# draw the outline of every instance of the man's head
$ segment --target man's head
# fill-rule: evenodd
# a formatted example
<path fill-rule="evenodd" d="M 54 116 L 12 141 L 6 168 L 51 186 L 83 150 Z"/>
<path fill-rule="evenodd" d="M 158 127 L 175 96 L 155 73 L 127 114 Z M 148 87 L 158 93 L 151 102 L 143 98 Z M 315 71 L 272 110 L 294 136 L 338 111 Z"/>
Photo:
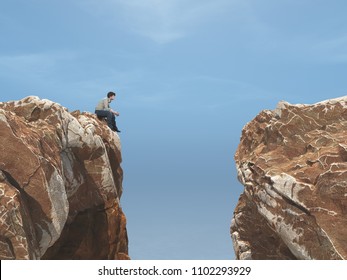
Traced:
<path fill-rule="evenodd" d="M 108 92 L 107 97 L 112 100 L 115 98 L 116 94 L 113 92 Z"/>

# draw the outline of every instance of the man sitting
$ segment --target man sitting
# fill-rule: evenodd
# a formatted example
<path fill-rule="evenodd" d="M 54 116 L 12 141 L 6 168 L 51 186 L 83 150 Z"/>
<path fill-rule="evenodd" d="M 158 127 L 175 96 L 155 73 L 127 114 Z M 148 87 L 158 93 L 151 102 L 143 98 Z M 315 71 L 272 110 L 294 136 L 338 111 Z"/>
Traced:
<path fill-rule="evenodd" d="M 113 131 L 120 132 L 117 127 L 116 125 L 115 116 L 119 116 L 119 113 L 111 109 L 110 106 L 111 101 L 115 99 L 116 95 L 114 92 L 108 92 L 107 97 L 100 100 L 95 109 L 95 113 L 98 117 L 105 118 L 106 116 L 108 126 L 109 126 Z"/>

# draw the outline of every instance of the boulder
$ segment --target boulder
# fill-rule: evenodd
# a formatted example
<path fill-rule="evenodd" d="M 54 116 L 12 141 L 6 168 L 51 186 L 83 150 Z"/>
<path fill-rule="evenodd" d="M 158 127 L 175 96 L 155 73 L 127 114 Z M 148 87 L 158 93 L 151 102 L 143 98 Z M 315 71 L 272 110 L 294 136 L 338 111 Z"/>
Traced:
<path fill-rule="evenodd" d="M 235 158 L 239 181 L 245 186 L 235 210 L 231 226 L 231 235 L 237 259 L 311 259 L 330 260 L 347 258 L 347 97 L 343 97 L 324 101 L 310 105 L 302 104 L 294 105 L 281 101 L 274 111 L 264 110 L 244 127 Z"/>
<path fill-rule="evenodd" d="M 76 112 L 69 113 L 67 109 L 52 101 L 31 96 L 18 101 L 0 103 L 0 213 L 0 259 L 128 259 L 128 245 L 125 216 L 120 205 L 122 190 L 121 146 L 119 136 L 108 128 L 106 124 L 98 120 L 93 114 Z"/>

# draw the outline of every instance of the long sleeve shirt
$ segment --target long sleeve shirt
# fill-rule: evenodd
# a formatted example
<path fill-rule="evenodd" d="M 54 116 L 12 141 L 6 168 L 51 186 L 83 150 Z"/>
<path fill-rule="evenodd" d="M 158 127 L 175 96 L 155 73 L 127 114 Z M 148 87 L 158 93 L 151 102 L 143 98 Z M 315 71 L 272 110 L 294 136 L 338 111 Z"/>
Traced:
<path fill-rule="evenodd" d="M 110 99 L 106 97 L 99 101 L 99 102 L 95 108 L 95 110 L 103 110 L 110 111 L 111 109 L 109 103 L 110 105 L 111 100 L 108 100 Z"/>

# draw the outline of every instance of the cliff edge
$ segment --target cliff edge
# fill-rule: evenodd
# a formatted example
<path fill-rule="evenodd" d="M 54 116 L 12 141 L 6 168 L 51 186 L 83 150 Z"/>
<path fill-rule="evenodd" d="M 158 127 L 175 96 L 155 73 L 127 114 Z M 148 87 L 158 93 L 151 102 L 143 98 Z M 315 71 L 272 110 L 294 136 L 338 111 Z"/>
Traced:
<path fill-rule="evenodd" d="M 244 186 L 244 191 L 240 198 L 234 213 L 231 226 L 231 234 L 237 259 L 347 259 L 347 96 L 310 105 L 293 105 L 282 101 L 274 111 L 264 110 L 243 128 L 241 139 L 235 157 L 239 180 Z"/>
<path fill-rule="evenodd" d="M 128 259 L 128 242 L 126 228 L 126 219 L 120 206 L 120 199 L 122 192 L 121 146 L 119 137 L 92 114 L 75 112 L 70 114 L 67 109 L 56 103 L 36 97 L 28 97 L 19 101 L 0 103 L 0 243 L 0 259 Z"/>

